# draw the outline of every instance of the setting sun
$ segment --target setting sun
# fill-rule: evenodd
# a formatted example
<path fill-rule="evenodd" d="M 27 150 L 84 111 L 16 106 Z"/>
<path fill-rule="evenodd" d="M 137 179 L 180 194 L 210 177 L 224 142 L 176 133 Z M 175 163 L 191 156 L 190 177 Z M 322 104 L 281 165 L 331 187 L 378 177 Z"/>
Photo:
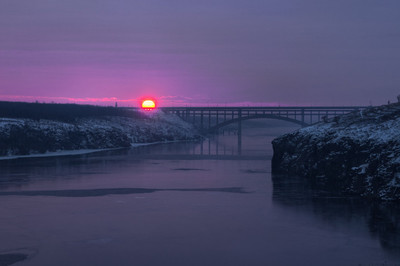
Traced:
<path fill-rule="evenodd" d="M 141 106 L 142 109 L 147 110 L 151 110 L 155 109 L 156 105 L 154 100 L 146 99 L 147 100 L 143 100 Z"/>

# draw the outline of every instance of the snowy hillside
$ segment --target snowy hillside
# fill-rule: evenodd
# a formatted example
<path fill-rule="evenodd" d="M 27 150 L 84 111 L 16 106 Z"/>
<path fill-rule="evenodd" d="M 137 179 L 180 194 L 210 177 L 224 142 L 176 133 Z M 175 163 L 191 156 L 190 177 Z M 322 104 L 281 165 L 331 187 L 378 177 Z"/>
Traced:
<path fill-rule="evenodd" d="M 44 153 L 65 150 L 100 149 L 108 148 L 129 147 L 138 143 L 146 143 L 164 141 L 187 140 L 195 139 L 200 137 L 192 126 L 174 115 L 167 115 L 160 111 L 154 111 L 145 115 L 144 118 L 138 118 L 122 116 L 98 116 L 93 118 L 87 117 L 79 118 L 71 122 L 65 122 L 53 120 L 36 120 L 24 118 L 0 118 L 0 156 L 7 156 Z"/>
<path fill-rule="evenodd" d="M 316 189 L 329 193 L 344 195 L 359 195 L 370 198 L 388 200 L 400 200 L 400 104 L 392 104 L 378 107 L 372 107 L 360 112 L 355 112 L 307 127 L 273 140 L 274 155 L 272 165 L 274 173 L 296 175 L 308 178 Z"/>

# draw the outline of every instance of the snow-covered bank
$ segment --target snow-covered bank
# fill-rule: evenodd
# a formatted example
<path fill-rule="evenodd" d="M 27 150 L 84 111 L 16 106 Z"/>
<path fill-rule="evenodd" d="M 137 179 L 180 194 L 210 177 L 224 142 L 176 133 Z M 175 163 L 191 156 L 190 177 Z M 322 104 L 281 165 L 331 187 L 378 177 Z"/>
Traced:
<path fill-rule="evenodd" d="M 43 156 L 55 155 L 85 153 L 115 148 L 125 148 L 140 144 L 145 144 L 159 142 L 176 141 L 198 139 L 199 135 L 193 126 L 183 121 L 178 117 L 174 115 L 167 115 L 160 111 L 147 114 L 146 118 L 142 119 L 118 116 L 109 116 L 90 118 L 80 118 L 70 123 L 52 120 L 36 120 L 21 118 L 0 118 L 0 156 L 3 158 L 14 158 L 28 155 Z"/>
<path fill-rule="evenodd" d="M 387 200 L 400 200 L 400 104 L 392 104 L 378 107 L 372 107 L 360 112 L 355 112 L 328 120 L 299 130 L 295 132 L 281 136 L 273 141 L 274 156 L 272 162 L 272 171 L 279 174 L 296 175 L 307 178 L 316 190 L 342 195 L 359 195 L 369 198 Z"/>
<path fill-rule="evenodd" d="M 37 154 L 20 155 L 6 156 L 0 156 L 0 161 L 3 160 L 17 159 L 26 158 L 52 157 L 57 156 L 67 156 L 80 155 L 93 153 L 105 151 L 109 151 L 113 150 L 124 149 L 124 147 L 120 148 L 116 148 L 96 149 L 91 149 L 69 150 L 65 150 L 52 152 L 48 152 Z M 173 143 L 178 141 L 161 141 L 163 142 L 141 143 L 135 143 L 131 145 L 132 148 L 136 147 L 166 143 Z"/>
<path fill-rule="evenodd" d="M 119 149 L 121 148 L 111 148 L 109 149 L 90 149 L 74 150 L 70 150 L 51 152 L 47 152 L 39 154 L 20 155 L 6 156 L 0 156 L 0 161 L 3 160 L 19 159 L 24 158 L 36 158 L 43 157 L 64 156 L 69 156 L 86 154 L 98 152 L 112 150 Z"/>

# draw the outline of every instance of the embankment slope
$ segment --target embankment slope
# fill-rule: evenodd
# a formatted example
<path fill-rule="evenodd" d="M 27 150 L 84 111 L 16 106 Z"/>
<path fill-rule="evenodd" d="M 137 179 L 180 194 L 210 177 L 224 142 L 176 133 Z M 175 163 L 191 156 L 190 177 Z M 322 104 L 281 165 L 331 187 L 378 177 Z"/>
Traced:
<path fill-rule="evenodd" d="M 400 200 L 400 103 L 376 107 L 371 107 L 361 111 L 354 112 L 313 125 L 279 137 L 272 142 L 274 151 L 272 162 L 272 170 L 276 178 L 284 178 L 288 175 L 296 175 L 307 179 L 315 190 L 333 195 L 348 196 L 354 195 L 381 200 Z"/>
<path fill-rule="evenodd" d="M 161 111 L 143 112 L 106 107 L 81 106 L 77 105 L 21 103 L 8 103 L 2 102 L 0 106 L 0 140 L 0 156 L 6 156 L 36 154 L 59 151 L 89 149 L 98 149 L 128 147 L 138 143 L 144 143 L 168 141 L 190 140 L 199 138 L 199 135 L 193 126 L 183 121 L 177 116 L 165 114 Z"/>

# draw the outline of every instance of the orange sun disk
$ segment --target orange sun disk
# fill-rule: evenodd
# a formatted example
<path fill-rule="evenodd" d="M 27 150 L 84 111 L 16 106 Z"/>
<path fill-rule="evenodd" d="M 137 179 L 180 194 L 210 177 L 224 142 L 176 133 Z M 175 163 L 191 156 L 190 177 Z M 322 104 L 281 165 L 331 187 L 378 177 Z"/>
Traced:
<path fill-rule="evenodd" d="M 142 101 L 141 108 L 145 110 L 151 110 L 155 109 L 156 106 L 155 101 L 149 99 L 145 99 L 147 100 Z"/>

